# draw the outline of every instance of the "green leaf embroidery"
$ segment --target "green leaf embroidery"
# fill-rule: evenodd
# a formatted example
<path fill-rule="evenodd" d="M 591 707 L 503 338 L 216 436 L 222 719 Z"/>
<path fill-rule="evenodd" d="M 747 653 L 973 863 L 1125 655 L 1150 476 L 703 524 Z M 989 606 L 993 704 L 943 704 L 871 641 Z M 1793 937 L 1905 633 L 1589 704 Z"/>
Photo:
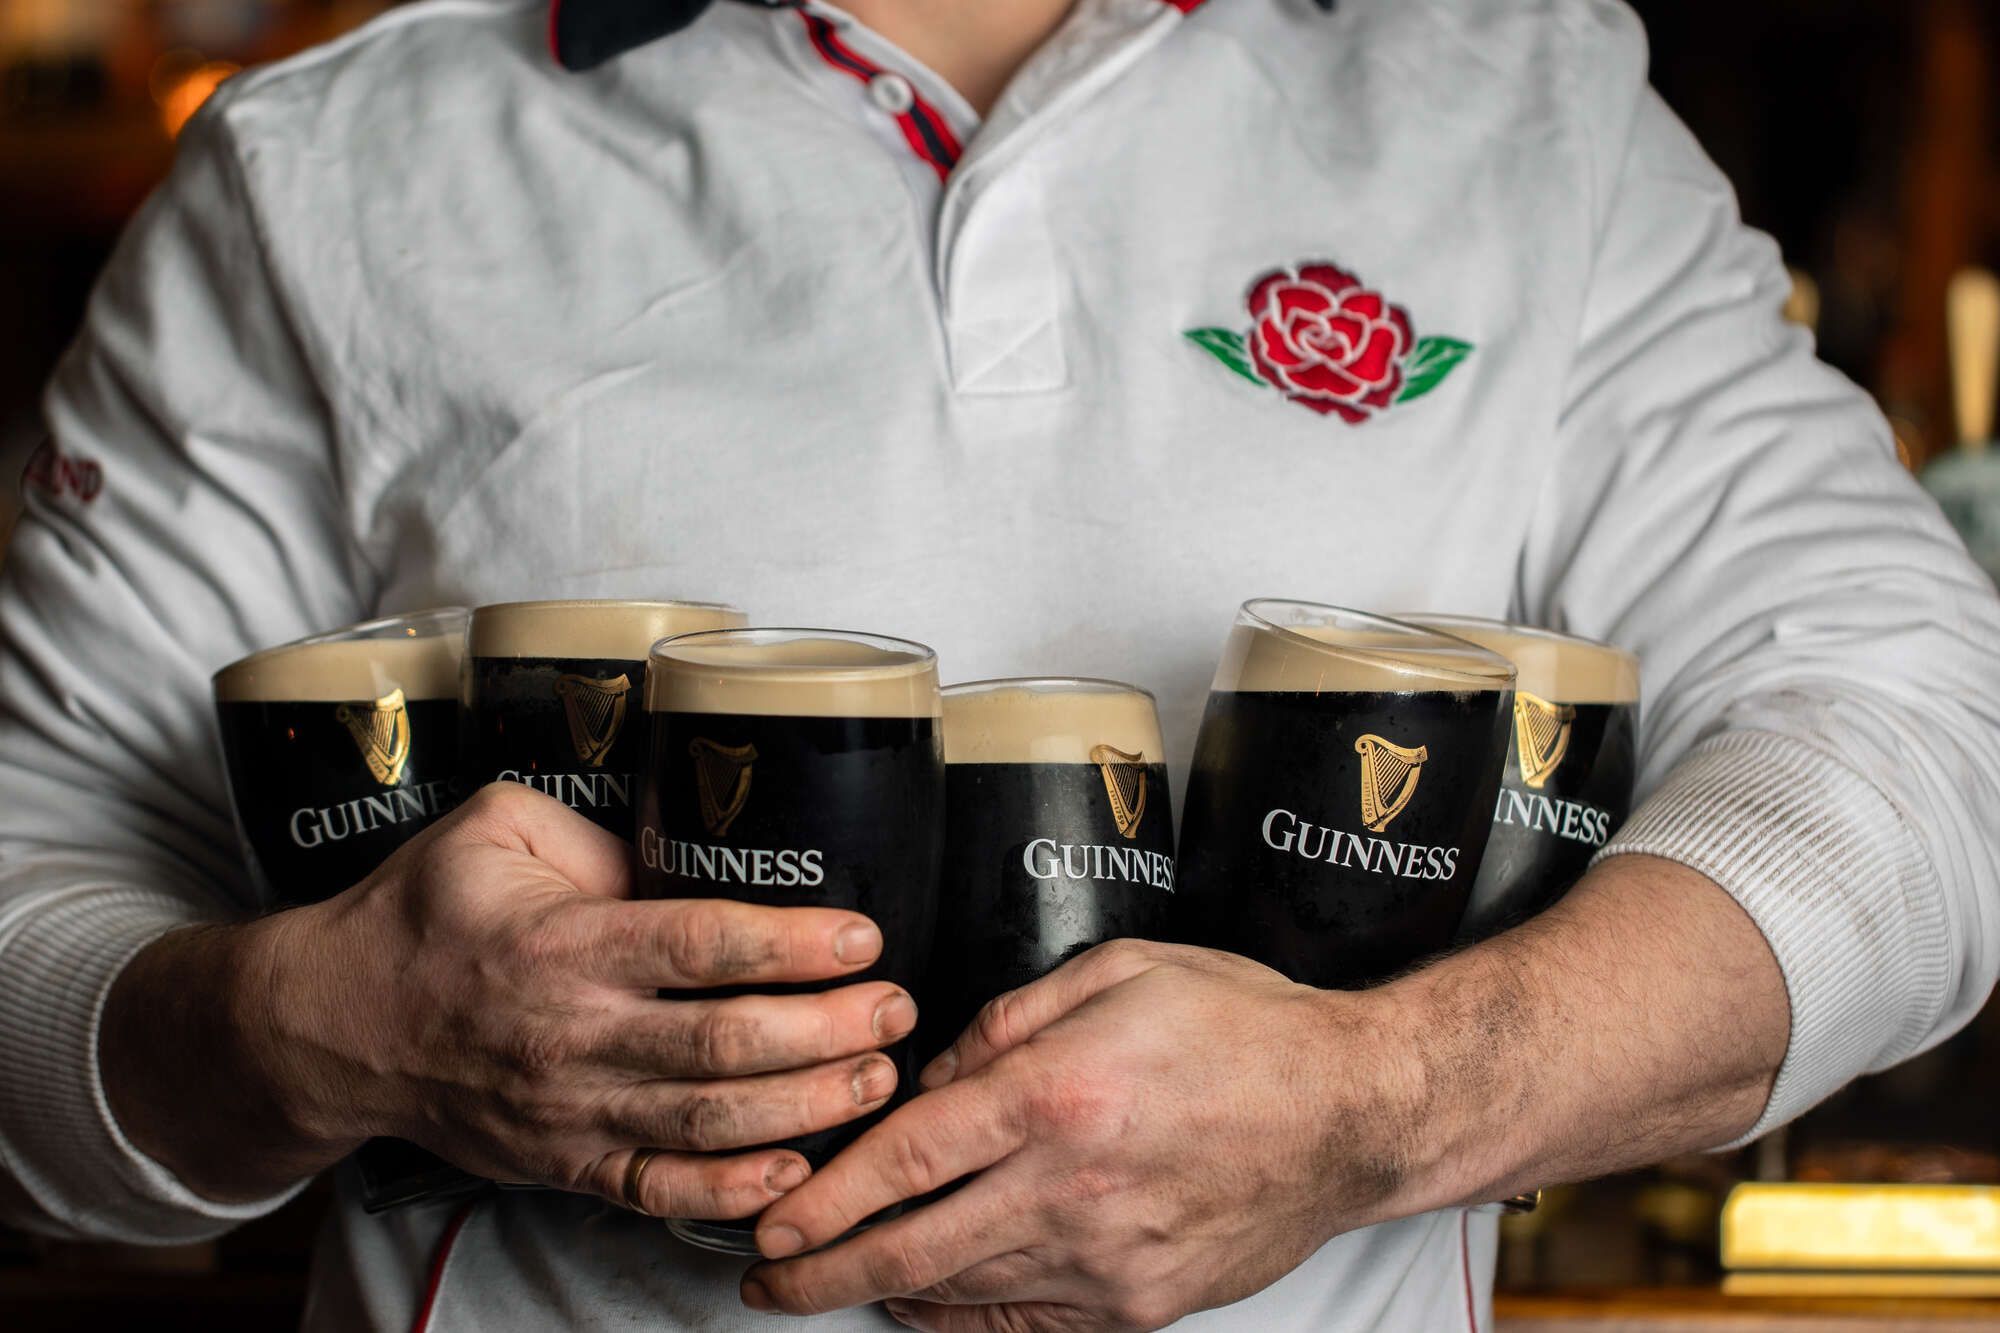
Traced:
<path fill-rule="evenodd" d="M 1184 336 L 1212 355 L 1230 369 L 1247 380 L 1263 388 L 1267 382 L 1254 370 L 1246 350 L 1244 336 L 1232 330 L 1216 327 L 1209 327 L 1184 331 Z"/>
<path fill-rule="evenodd" d="M 1433 389 L 1474 349 L 1469 342 L 1446 337 L 1425 337 L 1419 339 L 1404 366 L 1405 384 L 1395 401 L 1400 403 L 1419 398 Z"/>

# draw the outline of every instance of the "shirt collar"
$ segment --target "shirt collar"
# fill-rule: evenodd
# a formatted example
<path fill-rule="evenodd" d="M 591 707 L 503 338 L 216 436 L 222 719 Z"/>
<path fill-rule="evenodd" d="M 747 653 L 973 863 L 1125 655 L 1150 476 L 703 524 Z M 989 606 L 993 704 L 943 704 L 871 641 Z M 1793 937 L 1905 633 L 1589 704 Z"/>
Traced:
<path fill-rule="evenodd" d="M 709 8 L 710 0 L 550 0 L 548 14 L 548 44 L 553 57 L 562 67 L 573 72 L 586 71 L 638 47 L 671 35 L 690 25 Z M 742 0 L 770 8 L 798 8 L 803 0 Z"/>

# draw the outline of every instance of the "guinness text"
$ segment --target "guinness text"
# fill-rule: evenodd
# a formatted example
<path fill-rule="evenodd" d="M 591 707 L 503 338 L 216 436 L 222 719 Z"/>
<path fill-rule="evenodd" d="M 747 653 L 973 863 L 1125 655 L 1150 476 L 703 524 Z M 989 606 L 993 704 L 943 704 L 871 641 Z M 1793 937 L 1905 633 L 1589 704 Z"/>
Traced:
<path fill-rule="evenodd" d="M 642 861 L 647 867 L 668 874 L 726 884 L 732 883 L 781 887 L 816 887 L 824 882 L 823 855 L 819 849 L 806 850 L 721 847 L 665 838 L 649 826 L 640 830 L 638 841 Z"/>
<path fill-rule="evenodd" d="M 608 806 L 630 807 L 634 775 L 602 772 L 537 774 L 508 769 L 497 774 L 497 779 L 516 782 L 558 799 L 572 809 L 596 808 Z"/>
<path fill-rule="evenodd" d="M 1551 833 L 1563 838 L 1593 846 L 1602 846 L 1610 833 L 1611 813 L 1586 804 L 1547 797 L 1533 792 L 1520 792 L 1504 789 L 1499 793 L 1494 822 Z"/>
<path fill-rule="evenodd" d="M 442 814 L 452 806 L 448 782 L 434 780 L 359 798 L 322 808 L 306 807 L 293 811 L 288 824 L 291 840 L 302 849 L 311 849 L 356 835 Z"/>
<path fill-rule="evenodd" d="M 1090 844 L 1059 844 L 1051 838 L 1037 838 L 1026 844 L 1022 858 L 1023 869 L 1034 879 L 1044 881 L 1062 877 L 1074 880 L 1117 880 L 1148 885 L 1173 893 L 1174 863 L 1172 856 L 1143 849 Z"/>
<path fill-rule="evenodd" d="M 1381 837 L 1359 837 L 1341 830 L 1308 823 L 1289 811 L 1277 807 L 1268 812 L 1261 824 L 1262 839 L 1273 849 L 1355 870 L 1421 880 L 1447 880 L 1456 874 L 1459 849 L 1395 842 Z"/>

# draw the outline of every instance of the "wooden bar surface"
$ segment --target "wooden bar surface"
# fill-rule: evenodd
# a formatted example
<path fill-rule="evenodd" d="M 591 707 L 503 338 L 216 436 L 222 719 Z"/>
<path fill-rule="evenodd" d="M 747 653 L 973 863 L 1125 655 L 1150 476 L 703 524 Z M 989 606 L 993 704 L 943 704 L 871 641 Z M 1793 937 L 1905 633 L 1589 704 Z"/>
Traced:
<path fill-rule="evenodd" d="M 1730 1297 L 1713 1288 L 1584 1290 L 1543 1293 L 1504 1292 L 1495 1295 L 1497 1333 L 1798 1333 L 1823 1329 L 1838 1333 L 1989 1333 L 2000 1331 L 2000 1300 L 1775 1298 Z"/>

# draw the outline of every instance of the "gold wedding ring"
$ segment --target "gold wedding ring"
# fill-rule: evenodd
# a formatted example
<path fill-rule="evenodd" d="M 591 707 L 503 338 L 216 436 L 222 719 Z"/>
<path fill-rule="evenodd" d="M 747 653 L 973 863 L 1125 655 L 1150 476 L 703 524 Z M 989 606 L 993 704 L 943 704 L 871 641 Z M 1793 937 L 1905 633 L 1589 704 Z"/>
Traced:
<path fill-rule="evenodd" d="M 655 1148 L 638 1148 L 633 1151 L 625 1171 L 623 1181 L 623 1200 L 626 1207 L 643 1215 L 652 1216 L 642 1203 L 642 1189 L 644 1172 L 654 1158 L 659 1155 L 660 1150 Z"/>

